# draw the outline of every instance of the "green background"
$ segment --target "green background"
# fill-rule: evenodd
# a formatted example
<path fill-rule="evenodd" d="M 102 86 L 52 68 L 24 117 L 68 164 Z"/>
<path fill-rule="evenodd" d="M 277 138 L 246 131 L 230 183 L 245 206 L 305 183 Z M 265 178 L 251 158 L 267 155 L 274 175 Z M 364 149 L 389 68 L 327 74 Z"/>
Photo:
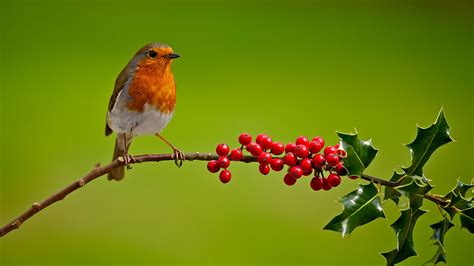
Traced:
<path fill-rule="evenodd" d="M 164 132 L 165 137 L 186 152 L 211 152 L 219 141 L 237 147 L 236 137 L 242 132 L 270 134 L 277 141 L 288 142 L 300 135 L 325 137 L 328 143 L 337 143 L 336 131 L 358 131 L 362 138 L 372 138 L 375 146 L 381 150 L 367 173 L 388 178 L 395 167 L 409 164 L 410 154 L 401 143 L 409 143 L 416 135 L 415 125 L 429 126 L 443 105 L 456 142 L 441 148 L 426 166 L 425 173 L 435 184 L 434 193 L 444 193 L 454 186 L 457 178 L 469 183 L 472 176 L 474 60 L 474 21 L 472 3 L 455 1 L 402 2 L 398 1 L 356 2 L 249 2 L 61 1 L 9 1 L 1 3 L 0 188 L 0 223 L 5 224 L 28 207 L 85 174 L 98 162 L 109 163 L 115 139 L 104 137 L 105 113 L 115 78 L 134 53 L 144 44 L 157 41 L 169 44 L 183 56 L 173 64 L 178 89 L 177 108 L 174 118 Z M 216 174 L 207 173 L 205 162 L 186 162 L 179 170 L 170 162 L 135 165 L 122 182 L 109 182 L 103 177 L 37 215 L 0 241 L 0 264 L 127 264 L 138 263 L 161 264 L 259 264 L 382 265 L 386 261 L 377 253 L 395 248 L 397 239 L 389 226 L 400 214 L 392 202 L 385 203 L 387 220 L 381 219 L 355 230 L 349 238 L 342 240 L 339 234 L 321 228 L 342 209 L 336 200 L 356 187 L 359 181 L 343 180 L 341 186 L 328 192 L 313 192 L 305 179 L 293 187 L 283 185 L 281 172 L 260 176 L 256 165 L 231 164 L 233 179 L 227 186 L 220 183 Z M 414 233 L 415 245 L 420 256 L 408 259 L 403 265 L 419 265 L 431 257 L 436 248 L 429 239 L 432 230 L 427 226 L 441 219 L 434 204 L 426 201 L 423 208 L 431 211 L 420 219 Z M 474 264 L 472 235 L 460 229 L 457 217 L 455 225 L 444 239 L 450 265 L 470 265 Z M 131 154 L 170 152 L 156 137 L 146 136 L 135 139 Z"/>

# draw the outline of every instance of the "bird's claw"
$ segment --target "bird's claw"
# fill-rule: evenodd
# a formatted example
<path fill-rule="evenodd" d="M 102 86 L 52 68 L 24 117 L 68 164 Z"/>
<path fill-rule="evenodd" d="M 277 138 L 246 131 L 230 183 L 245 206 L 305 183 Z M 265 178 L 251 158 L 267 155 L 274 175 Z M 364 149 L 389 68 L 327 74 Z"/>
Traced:
<path fill-rule="evenodd" d="M 131 164 L 135 162 L 135 158 L 132 155 L 128 154 L 124 154 L 123 156 L 124 160 L 124 164 L 125 164 L 127 170 L 128 170 L 132 169 Z"/>
<path fill-rule="evenodd" d="M 183 153 L 183 152 L 176 148 L 173 148 L 173 155 L 175 163 L 175 164 L 177 167 L 181 167 L 183 163 L 184 159 L 185 161 L 185 157 Z"/>

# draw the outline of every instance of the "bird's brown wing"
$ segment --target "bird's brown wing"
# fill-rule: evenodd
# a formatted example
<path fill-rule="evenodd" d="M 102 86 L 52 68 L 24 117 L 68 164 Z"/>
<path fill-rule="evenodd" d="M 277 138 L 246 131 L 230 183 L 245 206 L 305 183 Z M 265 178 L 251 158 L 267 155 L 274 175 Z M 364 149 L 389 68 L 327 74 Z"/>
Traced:
<path fill-rule="evenodd" d="M 116 101 L 119 94 L 123 88 L 124 85 L 128 78 L 127 72 L 128 66 L 128 64 L 120 73 L 117 78 L 115 82 L 115 84 L 113 92 L 109 101 L 108 110 L 109 111 L 111 111 L 114 106 Z M 106 137 L 107 136 L 111 134 L 113 132 L 111 128 L 108 125 L 106 120 L 105 133 Z"/>

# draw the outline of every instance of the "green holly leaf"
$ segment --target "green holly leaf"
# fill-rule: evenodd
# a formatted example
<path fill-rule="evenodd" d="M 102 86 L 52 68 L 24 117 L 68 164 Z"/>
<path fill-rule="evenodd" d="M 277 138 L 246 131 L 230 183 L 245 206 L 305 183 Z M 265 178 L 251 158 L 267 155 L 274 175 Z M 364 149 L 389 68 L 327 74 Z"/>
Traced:
<path fill-rule="evenodd" d="M 468 209 L 472 207 L 472 200 L 468 200 L 464 198 L 453 192 L 449 192 L 446 196 L 442 197 L 449 202 L 446 206 L 443 206 L 443 208 L 450 216 L 452 220 L 457 212 L 458 213 L 461 210 Z"/>
<path fill-rule="evenodd" d="M 389 200 L 389 199 L 393 201 L 398 205 L 401 194 L 396 188 L 388 187 L 389 186 L 385 187 L 384 198 L 384 200 Z M 394 172 L 391 178 L 390 177 L 390 181 L 395 182 L 396 182 L 406 174 L 402 173 L 399 173 L 395 171 Z M 411 181 L 408 179 L 404 179 L 401 184 L 402 185 L 409 183 Z"/>
<path fill-rule="evenodd" d="M 472 206 L 471 208 L 465 209 L 458 212 L 460 216 L 461 226 L 461 228 L 466 228 L 470 233 L 474 234 L 474 209 Z"/>
<path fill-rule="evenodd" d="M 472 204 L 472 199 L 466 199 L 465 196 L 468 190 L 474 186 L 473 184 L 466 184 L 458 180 L 456 187 L 451 191 L 442 197 L 445 201 L 450 202 L 445 206 L 443 208 L 450 216 L 452 220 L 457 212 L 460 214 L 469 209 L 473 207 Z M 469 219 L 465 220 L 468 217 L 473 217 L 468 215 L 468 216 L 460 219 L 466 223 L 466 227 L 469 231 Z"/>
<path fill-rule="evenodd" d="M 390 226 L 394 229 L 397 236 L 397 248 L 391 251 L 383 253 L 382 254 L 386 259 L 388 265 L 393 265 L 402 261 L 409 257 L 417 255 L 417 254 L 414 248 L 413 235 L 413 230 L 417 220 L 422 215 L 427 212 L 420 209 L 415 210 L 409 209 L 408 210 L 402 211 L 400 217 Z"/>
<path fill-rule="evenodd" d="M 341 202 L 344 207 L 343 212 L 339 215 L 333 218 L 323 229 L 337 231 L 341 232 L 343 237 L 348 234 L 349 234 L 356 228 L 372 221 L 380 217 L 386 218 L 380 202 L 377 189 L 373 183 L 366 185 L 360 185 L 358 189 L 342 197 Z"/>
<path fill-rule="evenodd" d="M 446 218 L 445 218 L 439 222 L 436 223 L 429 226 L 433 229 L 433 234 L 431 238 L 431 239 L 435 240 L 435 245 L 438 246 L 436 251 L 433 257 L 428 261 L 424 264 L 431 263 L 432 263 L 436 264 L 440 262 L 442 262 L 446 263 L 446 255 L 444 247 L 444 237 L 446 233 L 450 228 L 454 226 L 454 224 Z"/>
<path fill-rule="evenodd" d="M 353 134 L 337 133 L 340 138 L 342 148 L 347 151 L 347 156 L 344 160 L 344 166 L 348 171 L 348 175 L 360 176 L 369 165 L 375 157 L 378 151 L 372 145 L 371 140 L 360 140 L 357 134 Z"/>
<path fill-rule="evenodd" d="M 463 181 L 457 180 L 457 184 L 455 188 L 451 191 L 453 192 L 461 196 L 461 197 L 465 197 L 467 192 L 468 191 L 474 187 L 474 184 L 468 184 L 461 182 Z"/>
<path fill-rule="evenodd" d="M 403 169 L 407 175 L 412 175 L 423 176 L 423 167 L 429 159 L 432 154 L 441 146 L 450 142 L 454 140 L 450 136 L 450 128 L 446 120 L 444 115 L 443 110 L 441 110 L 435 123 L 429 127 L 425 128 L 418 127 L 417 135 L 415 139 L 412 143 L 405 145 L 409 148 L 412 158 L 411 166 Z"/>
<path fill-rule="evenodd" d="M 410 203 L 410 208 L 414 210 L 415 210 L 419 209 L 422 205 L 424 197 L 425 194 L 433 188 L 429 183 L 426 183 L 420 180 L 423 180 L 419 177 L 410 177 L 403 180 L 411 180 L 411 182 L 405 185 L 404 185 L 397 187 L 397 190 L 403 194 L 409 199 Z"/>

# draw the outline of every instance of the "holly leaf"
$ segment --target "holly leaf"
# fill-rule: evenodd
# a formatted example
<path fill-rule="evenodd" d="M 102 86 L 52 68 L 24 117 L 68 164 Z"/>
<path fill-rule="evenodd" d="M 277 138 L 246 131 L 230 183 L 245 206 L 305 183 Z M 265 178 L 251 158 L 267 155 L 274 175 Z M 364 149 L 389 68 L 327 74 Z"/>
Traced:
<path fill-rule="evenodd" d="M 465 199 L 466 192 L 474 186 L 474 184 L 466 184 L 458 180 L 456 187 L 451 191 L 441 198 L 449 202 L 446 206 L 443 206 L 443 208 L 450 216 L 452 220 L 457 212 L 461 215 L 461 222 L 466 224 L 466 228 L 472 233 L 472 231 L 468 229 L 473 227 L 469 225 L 469 218 L 470 216 L 472 221 L 472 215 L 468 215 L 462 219 L 464 212 L 472 208 L 472 199 Z"/>
<path fill-rule="evenodd" d="M 446 196 L 442 198 L 447 200 L 449 203 L 445 206 L 442 207 L 450 216 L 452 220 L 454 218 L 455 214 L 459 213 L 459 214 L 464 210 L 466 210 L 472 208 L 472 200 L 467 200 L 464 198 L 454 193 L 451 192 Z"/>
<path fill-rule="evenodd" d="M 430 263 L 432 263 L 436 264 L 440 262 L 442 262 L 446 263 L 446 255 L 444 247 L 444 237 L 446 233 L 450 228 L 454 226 L 454 224 L 446 218 L 445 218 L 439 222 L 436 223 L 429 226 L 433 229 L 433 234 L 431 238 L 431 239 L 435 240 L 435 245 L 438 246 L 436 251 L 433 257 L 424 264 Z"/>
<path fill-rule="evenodd" d="M 460 216 L 461 226 L 461 228 L 466 228 L 470 233 L 474 234 L 474 209 L 472 206 L 471 208 L 465 209 L 458 212 Z"/>
<path fill-rule="evenodd" d="M 461 196 L 461 197 L 465 197 L 467 192 L 468 191 L 474 187 L 474 184 L 468 184 L 461 182 L 463 181 L 457 180 L 457 184 L 455 188 L 451 191 L 453 192 Z"/>
<path fill-rule="evenodd" d="M 420 177 L 411 177 L 404 179 L 407 180 L 411 180 L 411 182 L 405 185 L 404 185 L 397 187 L 397 190 L 401 192 L 403 194 L 409 199 L 410 203 L 410 208 L 414 210 L 415 210 L 419 209 L 422 205 L 424 197 L 425 194 L 433 188 L 429 183 L 424 183 L 421 179 Z"/>
<path fill-rule="evenodd" d="M 373 183 L 369 183 L 368 185 L 360 185 L 358 189 L 342 197 L 341 202 L 344 208 L 341 214 L 333 218 L 323 229 L 337 231 L 341 232 L 343 237 L 351 233 L 356 228 L 372 221 L 380 217 L 386 218 L 380 202 L 377 189 Z"/>
<path fill-rule="evenodd" d="M 389 199 L 393 201 L 398 205 L 401 194 L 397 189 L 387 186 L 386 188 L 385 186 L 384 199 L 385 200 L 389 200 Z M 394 172 L 391 178 L 390 177 L 390 181 L 395 182 L 396 182 L 406 174 L 402 173 L 399 173 L 395 171 Z M 402 185 L 409 183 L 409 181 L 408 179 L 404 179 L 401 184 Z"/>
<path fill-rule="evenodd" d="M 432 154 L 441 146 L 450 142 L 454 140 L 450 136 L 450 128 L 446 120 L 444 115 L 443 110 L 441 110 L 435 123 L 429 127 L 425 128 L 418 127 L 416 139 L 411 143 L 406 145 L 410 151 L 412 159 L 411 160 L 411 166 L 403 169 L 407 175 L 412 175 L 423 176 L 423 167 L 429 159 Z"/>
<path fill-rule="evenodd" d="M 400 216 L 391 226 L 394 230 L 397 236 L 397 248 L 391 251 L 383 253 L 382 254 L 386 259 L 388 265 L 393 265 L 402 261 L 409 257 L 417 255 L 417 254 L 414 248 L 413 235 L 413 230 L 417 220 L 422 215 L 427 212 L 420 209 L 415 210 L 411 209 L 407 209 L 409 210 L 402 211 Z"/>
<path fill-rule="evenodd" d="M 338 133 L 338 134 L 342 148 L 347 152 L 347 156 L 344 160 L 344 166 L 348 171 L 348 175 L 360 176 L 373 160 L 378 152 L 379 151 L 372 146 L 371 140 L 360 140 L 357 134 Z"/>

